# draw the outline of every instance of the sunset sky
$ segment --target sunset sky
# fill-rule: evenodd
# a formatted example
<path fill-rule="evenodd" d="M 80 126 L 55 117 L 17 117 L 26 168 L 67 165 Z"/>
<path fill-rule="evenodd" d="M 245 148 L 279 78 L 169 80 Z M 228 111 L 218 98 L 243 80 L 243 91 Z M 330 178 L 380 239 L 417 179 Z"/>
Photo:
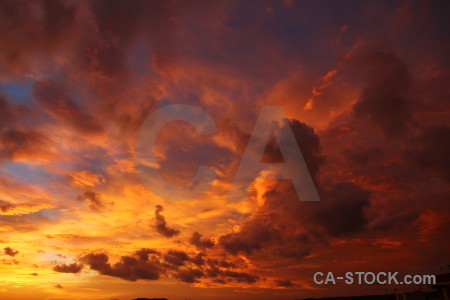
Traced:
<path fill-rule="evenodd" d="M 420 286 L 315 285 L 313 279 L 314 272 L 397 271 L 403 274 L 434 274 L 444 272 L 450 263 L 450 3 L 446 1 L 243 1 L 59 1 L 0 0 L 0 299 L 16 300 L 121 299 L 165 297 L 170 300 L 197 299 L 301 299 L 309 297 L 342 296 L 417 290 Z M 321 200 L 317 202 L 300 201 L 290 180 L 253 180 L 246 197 L 234 202 L 226 198 L 262 107 L 282 105 Z M 177 184 L 189 182 L 201 165 L 214 170 L 217 176 L 206 193 L 194 199 L 179 201 L 164 197 L 145 184 L 136 164 L 136 140 L 142 124 L 153 111 L 171 104 L 189 104 L 206 112 L 216 124 L 216 133 L 201 135 L 186 121 L 174 121 L 161 128 L 156 145 L 159 172 L 166 181 Z M 283 162 L 275 137 L 270 139 L 262 161 Z"/>

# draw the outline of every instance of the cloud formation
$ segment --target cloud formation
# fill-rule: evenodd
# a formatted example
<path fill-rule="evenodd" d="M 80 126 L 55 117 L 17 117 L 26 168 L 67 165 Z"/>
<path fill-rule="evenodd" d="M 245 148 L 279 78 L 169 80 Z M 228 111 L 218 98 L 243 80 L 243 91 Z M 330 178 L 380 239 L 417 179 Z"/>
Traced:
<path fill-rule="evenodd" d="M 109 264 L 109 257 L 105 254 L 101 253 L 97 254 L 91 253 L 82 257 L 81 261 L 90 267 L 91 270 L 97 271 L 101 274 L 120 278 L 131 281 L 135 281 L 139 279 L 154 280 L 159 279 L 162 271 L 161 266 L 159 261 L 155 259 L 153 255 L 145 257 L 141 255 L 127 256 L 122 256 L 120 260 L 114 264 Z"/>
<path fill-rule="evenodd" d="M 164 209 L 162 205 L 157 205 L 155 208 L 155 220 L 156 218 L 155 224 L 155 228 L 158 233 L 168 238 L 174 237 L 180 233 L 178 229 L 172 228 L 168 226 L 167 225 L 165 218 L 161 213 Z"/>
<path fill-rule="evenodd" d="M 202 238 L 202 235 L 198 232 L 194 232 L 191 237 L 190 239 L 190 243 L 198 248 L 198 249 L 203 250 L 207 249 L 208 248 L 212 248 L 215 244 L 215 243 L 212 239 Z"/>
<path fill-rule="evenodd" d="M 100 194 L 94 191 L 90 190 L 85 190 L 81 195 L 77 196 L 76 200 L 80 202 L 86 203 L 88 205 L 89 209 L 95 212 L 100 212 L 105 209 L 105 204 L 101 198 Z"/>
<path fill-rule="evenodd" d="M 19 253 L 19 251 L 12 249 L 14 248 L 9 247 L 5 247 L 4 250 L 4 254 L 9 256 L 14 257 Z"/>
<path fill-rule="evenodd" d="M 205 254 L 201 253 L 190 256 L 186 252 L 177 250 L 170 250 L 162 256 L 159 252 L 152 249 L 143 248 L 130 255 L 122 256 L 119 261 L 113 264 L 109 262 L 109 256 L 104 253 L 90 253 L 81 257 L 80 261 L 99 273 L 100 274 L 119 278 L 130 281 L 143 280 L 157 280 L 162 277 L 171 276 L 187 283 L 194 283 L 201 279 L 208 279 L 220 280 L 224 282 L 229 279 L 239 283 L 244 282 L 250 284 L 258 281 L 258 276 L 235 270 L 229 270 L 238 266 L 224 261 L 219 261 L 212 259 L 203 260 Z M 74 263 L 70 265 L 63 265 L 62 270 L 78 268 L 83 266 L 78 264 Z"/>
<path fill-rule="evenodd" d="M 411 112 L 411 101 L 409 98 L 412 92 L 412 80 L 409 73 L 408 67 L 397 57 L 394 54 L 374 49 L 364 49 L 352 58 L 354 66 L 360 69 L 359 74 L 363 73 L 364 82 L 365 87 L 354 107 L 354 112 L 357 117 L 368 117 L 379 126 L 387 136 L 395 136 L 404 135 L 413 123 L 413 118 Z"/>
<path fill-rule="evenodd" d="M 78 273 L 83 269 L 83 265 L 81 264 L 74 263 L 70 264 L 62 264 L 56 265 L 53 269 L 54 271 L 62 273 Z"/>
<path fill-rule="evenodd" d="M 327 268 L 338 273 L 350 268 L 381 269 L 390 268 L 405 272 L 418 271 L 425 274 L 437 271 L 450 251 L 448 239 L 450 181 L 448 157 L 450 136 L 448 50 L 448 4 L 441 1 L 422 2 L 412 1 L 352 1 L 337 5 L 310 1 L 171 1 L 89 1 L 45 0 L 33 2 L 0 0 L 0 241 L 3 245 L 1 289 L 8 300 L 29 293 L 38 298 L 61 298 L 66 293 L 81 299 L 95 299 L 105 290 L 114 298 L 131 298 L 130 291 L 154 292 L 170 298 L 179 298 L 181 293 L 192 294 L 192 298 L 211 297 L 256 299 L 261 298 L 316 298 L 335 295 L 335 287 L 316 289 L 311 280 L 313 272 Z M 283 106 L 322 201 L 314 203 L 300 202 L 289 180 L 256 180 L 249 186 L 247 198 L 237 202 L 225 201 L 262 106 Z M 191 180 L 200 165 L 214 170 L 218 176 L 204 195 L 181 203 L 157 196 L 143 184 L 135 160 L 136 137 L 144 120 L 159 107 L 183 103 L 205 110 L 216 123 L 217 132 L 201 137 L 188 122 L 173 121 L 160 131 L 156 145 L 157 164 L 163 177 L 174 182 Z M 262 162 L 284 162 L 275 139 L 269 140 Z M 50 278 L 59 275 L 71 281 L 63 288 Z M 89 280 L 89 290 L 85 281 L 94 274 L 110 277 L 106 280 Z M 8 288 L 22 280 L 25 275 L 27 284 L 15 289 Z M 136 284 L 137 280 L 162 280 L 146 285 Z M 59 288 L 47 289 L 41 285 L 44 280 Z M 367 292 L 357 287 L 342 294 Z"/>

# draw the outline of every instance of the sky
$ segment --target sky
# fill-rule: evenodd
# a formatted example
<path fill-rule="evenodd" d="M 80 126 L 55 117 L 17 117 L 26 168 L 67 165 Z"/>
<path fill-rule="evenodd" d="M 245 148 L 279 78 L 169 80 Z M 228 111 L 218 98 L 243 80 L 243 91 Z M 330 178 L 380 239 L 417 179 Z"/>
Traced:
<path fill-rule="evenodd" d="M 344 285 L 318 285 L 313 282 L 314 272 L 397 271 L 403 274 L 435 274 L 445 271 L 450 262 L 450 67 L 449 63 L 450 9 L 448 1 L 266 1 L 71 1 L 49 0 L 37 1 L 5 0 L 0 2 L 0 299 L 123 299 L 165 297 L 171 300 L 194 299 L 297 299 L 312 297 L 363 295 L 420 289 L 420 286 Z M 290 179 L 253 179 L 245 196 L 234 202 L 226 199 L 262 108 L 268 106 L 282 106 L 321 201 L 301 202 Z M 146 183 L 137 165 L 136 143 L 143 124 L 152 112 L 172 104 L 187 104 L 208 113 L 217 130 L 202 136 L 190 122 L 176 120 L 162 127 L 156 139 L 156 169 L 167 182 L 178 185 L 190 182 L 200 165 L 212 169 L 217 176 L 207 191 L 198 197 L 179 201 L 162 195 Z M 261 161 L 283 163 L 276 137 L 271 136 Z"/>

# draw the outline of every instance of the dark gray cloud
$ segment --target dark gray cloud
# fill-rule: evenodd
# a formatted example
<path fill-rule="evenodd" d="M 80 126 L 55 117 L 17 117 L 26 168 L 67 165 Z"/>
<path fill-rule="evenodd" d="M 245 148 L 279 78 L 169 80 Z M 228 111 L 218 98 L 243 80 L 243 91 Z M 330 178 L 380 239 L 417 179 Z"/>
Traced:
<path fill-rule="evenodd" d="M 105 208 L 105 204 L 102 200 L 100 194 L 94 191 L 90 190 L 85 190 L 81 195 L 77 196 L 76 200 L 80 202 L 86 203 L 91 210 L 95 212 L 100 212 Z"/>
<path fill-rule="evenodd" d="M 47 149 L 51 144 L 47 137 L 39 132 L 33 130 L 27 129 L 20 129 L 9 128 L 0 133 L 0 156 L 5 158 L 12 159 L 14 155 L 18 155 L 28 157 L 38 157 L 47 153 Z"/>
<path fill-rule="evenodd" d="M 18 72 L 28 73 L 38 57 L 48 57 L 54 51 L 60 50 L 71 37 L 75 35 L 74 28 L 76 8 L 64 1 L 52 0 L 47 0 L 34 3 L 9 1 L 2 1 L 0 4 L 0 42 L 1 46 L 0 63 L 4 71 L 14 76 Z M 37 10 L 42 13 L 36 13 Z"/>
<path fill-rule="evenodd" d="M 207 255 L 199 251 L 199 253 L 195 255 L 196 256 L 190 258 L 190 262 L 191 262 L 197 266 L 200 267 L 204 265 L 205 263 L 204 257 Z"/>
<path fill-rule="evenodd" d="M 198 278 L 204 277 L 204 273 L 201 270 L 197 269 L 187 268 L 189 269 L 183 269 L 178 271 L 176 275 L 176 277 L 182 281 L 189 283 L 191 283 L 196 282 Z"/>
<path fill-rule="evenodd" d="M 292 260 L 299 260 L 311 254 L 311 249 L 316 242 L 321 242 L 329 237 L 346 236 L 363 232 L 367 229 L 368 221 L 364 209 L 370 205 L 370 193 L 353 183 L 347 182 L 338 183 L 330 189 L 322 188 L 322 201 L 317 203 L 304 203 L 299 201 L 291 184 L 287 182 L 281 182 L 264 195 L 265 202 L 251 218 L 246 221 L 239 231 L 223 235 L 219 239 L 219 244 L 224 250 L 233 255 L 240 253 L 252 255 L 256 252 L 272 257 L 274 256 Z M 298 232 L 303 227 L 304 232 Z"/>
<path fill-rule="evenodd" d="M 120 260 L 114 264 L 109 263 L 109 257 L 103 253 L 96 254 L 92 253 L 85 255 L 81 258 L 81 262 L 89 266 L 91 270 L 97 271 L 101 274 L 120 278 L 125 280 L 134 281 L 140 279 L 151 280 L 155 280 L 159 279 L 163 271 L 163 267 L 155 255 L 150 255 L 147 251 L 147 257 L 143 256 L 141 252 L 137 252 L 130 256 L 122 256 Z"/>
<path fill-rule="evenodd" d="M 161 255 L 160 252 L 153 249 L 143 248 L 135 252 L 135 254 L 141 260 L 146 261 L 149 259 L 149 255 L 154 255 L 159 256 Z"/>
<path fill-rule="evenodd" d="M 170 250 L 163 255 L 155 250 L 143 248 L 133 253 L 132 255 L 122 256 L 118 262 L 110 264 L 108 255 L 104 253 L 91 253 L 81 256 L 80 261 L 91 269 L 97 271 L 99 274 L 116 277 L 126 280 L 135 281 L 140 279 L 145 280 L 156 280 L 162 277 L 174 277 L 184 282 L 191 283 L 199 281 L 201 279 L 214 279 L 217 283 L 221 282 L 225 284 L 227 280 L 232 280 L 237 282 L 252 283 L 256 282 L 260 277 L 238 270 L 233 270 L 239 266 L 226 260 L 204 259 L 206 254 L 200 252 L 195 255 L 189 255 L 183 251 L 175 250 Z"/>
<path fill-rule="evenodd" d="M 290 119 L 289 123 L 296 140 L 311 176 L 315 180 L 318 174 L 320 165 L 324 162 L 324 158 L 320 152 L 320 140 L 313 127 L 309 126 L 306 124 L 295 119 Z M 277 142 L 273 135 L 271 136 L 265 149 L 261 162 L 279 163 L 284 162 L 282 155 Z"/>
<path fill-rule="evenodd" d="M 22 106 L 9 102 L 0 92 L 0 158 L 12 159 L 15 158 L 41 158 L 49 155 L 49 148 L 51 148 L 52 144 L 51 140 L 45 135 L 34 128 L 30 128 L 27 119 L 32 119 L 31 115 L 36 113 L 30 111 Z"/>
<path fill-rule="evenodd" d="M 237 282 L 254 283 L 260 278 L 258 276 L 252 275 L 246 272 L 242 272 L 227 270 L 219 270 L 218 274 L 224 277 L 228 277 L 233 279 Z"/>
<path fill-rule="evenodd" d="M 16 206 L 11 203 L 7 201 L 0 199 L 0 211 L 3 213 L 5 213 L 11 210 Z"/>
<path fill-rule="evenodd" d="M 185 262 L 189 260 L 189 256 L 183 251 L 171 250 L 170 249 L 166 255 L 164 255 L 164 261 L 170 264 L 177 266 L 181 266 L 185 264 Z"/>
<path fill-rule="evenodd" d="M 314 129 L 314 128 L 304 123 L 294 119 L 291 119 L 290 122 L 291 127 L 300 149 L 311 176 L 316 181 L 320 166 L 321 166 L 324 161 L 324 157 L 321 153 L 320 139 Z"/>
<path fill-rule="evenodd" d="M 56 119 L 71 126 L 74 129 L 83 134 L 97 134 L 102 132 L 103 130 L 100 124 L 91 116 L 86 112 L 85 112 L 68 96 L 69 92 L 62 84 L 57 84 L 52 81 L 38 81 L 33 84 L 33 96 L 47 113 Z"/>
<path fill-rule="evenodd" d="M 351 58 L 350 64 L 358 71 L 364 82 L 364 88 L 357 102 L 354 107 L 354 113 L 358 118 L 367 117 L 378 125 L 388 137 L 404 135 L 407 131 L 414 123 L 413 117 L 411 111 L 411 93 L 413 83 L 408 68 L 397 56 L 392 53 L 368 47 L 363 49 Z"/>
<path fill-rule="evenodd" d="M 420 212 L 415 210 L 410 211 L 403 211 L 392 213 L 386 212 L 374 220 L 369 224 L 369 230 L 374 231 L 385 231 L 403 225 L 408 224 L 416 220 L 420 216 Z"/>
<path fill-rule="evenodd" d="M 276 285 L 276 286 L 281 287 L 290 287 L 295 285 L 289 280 L 277 279 L 278 280 L 274 280 L 274 281 Z"/>
<path fill-rule="evenodd" d="M 169 227 L 166 222 L 165 218 L 161 213 L 164 209 L 162 205 L 157 205 L 155 208 L 155 220 L 156 218 L 155 227 L 156 231 L 162 235 L 168 238 L 178 235 L 180 233 L 179 230 Z"/>
<path fill-rule="evenodd" d="M 202 238 L 202 235 L 198 232 L 194 232 L 190 239 L 190 243 L 195 246 L 201 250 L 204 250 L 208 248 L 212 248 L 215 244 L 215 242 L 211 239 Z"/>
<path fill-rule="evenodd" d="M 370 193 L 352 182 L 343 182 L 335 185 L 332 189 L 328 191 L 321 204 L 312 215 L 312 220 L 324 229 L 326 233 L 332 236 L 340 236 L 363 231 L 365 228 L 368 222 L 363 209 L 369 205 Z"/>
<path fill-rule="evenodd" d="M 372 147 L 367 149 L 353 148 L 347 148 L 343 150 L 343 153 L 346 159 L 352 163 L 357 165 L 360 166 L 364 166 L 368 164 L 370 162 L 376 161 L 381 156 L 382 152 L 382 150 L 376 147 Z"/>
<path fill-rule="evenodd" d="M 215 267 L 228 268 L 237 268 L 237 265 L 231 262 L 224 260 L 208 259 L 207 261 L 208 265 Z"/>
<path fill-rule="evenodd" d="M 19 251 L 12 249 L 14 248 L 9 247 L 5 247 L 4 250 L 4 254 L 12 257 L 16 256 L 19 252 Z"/>
<path fill-rule="evenodd" d="M 53 269 L 54 271 L 62 273 L 78 273 L 83 269 L 83 265 L 81 264 L 74 263 L 70 264 L 64 264 L 56 265 Z"/>
<path fill-rule="evenodd" d="M 316 205 L 301 205 L 294 193 L 292 187 L 289 183 L 280 181 L 274 188 L 264 194 L 265 203 L 253 217 L 243 225 L 240 231 L 220 236 L 219 243 L 229 253 L 236 254 L 240 251 L 249 255 L 255 250 L 260 250 L 264 244 L 271 247 L 278 244 L 273 250 L 278 255 L 284 257 L 298 256 L 303 257 L 309 254 L 309 250 L 305 247 L 309 242 L 308 233 L 294 232 L 289 231 L 289 235 L 282 233 L 278 228 L 285 225 L 292 229 L 299 225 L 299 221 L 302 215 L 315 222 L 322 222 L 320 227 L 330 230 L 333 226 L 326 224 L 326 220 L 322 221 L 319 215 L 324 215 L 330 208 L 331 203 L 340 211 L 344 211 L 353 206 L 341 202 L 348 201 L 346 196 L 339 196 L 346 189 L 357 189 L 356 185 L 342 183 L 336 186 L 330 191 L 318 181 L 319 169 L 325 159 L 321 152 L 320 140 L 313 128 L 297 120 L 290 120 L 290 124 L 312 177 L 321 196 L 327 198 Z M 265 153 L 267 159 L 282 160 L 276 156 L 281 155 L 275 140 L 271 139 Z M 349 213 L 355 213 L 356 220 L 361 220 L 361 211 L 354 209 Z M 293 220 L 291 225 L 285 224 L 285 220 Z M 362 201 L 368 206 L 368 200 L 366 196 Z M 354 203 L 359 203 L 357 198 Z"/>
<path fill-rule="evenodd" d="M 2 129 L 10 125 L 14 119 L 14 117 L 9 104 L 4 95 L 0 93 L 0 117 L 1 115 L 0 122 L 0 128 Z"/>
<path fill-rule="evenodd" d="M 319 138 L 312 128 L 305 124 L 296 120 L 290 120 L 290 123 L 309 170 L 315 180 L 315 184 L 322 201 L 313 203 L 299 201 L 295 191 L 290 180 L 279 180 L 275 186 L 267 191 L 263 196 L 264 202 L 257 210 L 241 227 L 239 231 L 226 234 L 219 237 L 218 244 L 228 253 L 234 255 L 242 253 L 248 256 L 253 255 L 257 252 L 268 257 L 277 257 L 292 260 L 299 260 L 311 254 L 312 248 L 316 242 L 324 243 L 329 237 L 344 236 L 363 232 L 367 229 L 368 219 L 364 211 L 370 204 L 370 193 L 356 184 L 349 182 L 343 182 L 324 185 L 319 179 L 319 168 L 323 165 L 325 158 L 321 153 Z M 273 146 L 266 148 L 266 155 L 272 159 L 276 159 L 277 147 Z"/>
<path fill-rule="evenodd" d="M 256 220 L 252 220 L 252 221 L 245 223 L 241 230 L 237 232 L 226 234 L 219 238 L 219 244 L 229 253 L 235 255 L 241 252 L 250 255 L 256 250 L 262 249 L 263 245 L 271 241 L 276 237 L 279 236 L 279 232 L 274 228 L 269 225 L 264 224 L 260 223 Z"/>
<path fill-rule="evenodd" d="M 409 146 L 404 152 L 406 158 L 416 166 L 423 170 L 431 170 L 437 174 L 446 181 L 450 181 L 450 160 L 449 156 L 450 150 L 450 126 L 431 126 L 423 129 L 417 137 L 413 138 Z"/>

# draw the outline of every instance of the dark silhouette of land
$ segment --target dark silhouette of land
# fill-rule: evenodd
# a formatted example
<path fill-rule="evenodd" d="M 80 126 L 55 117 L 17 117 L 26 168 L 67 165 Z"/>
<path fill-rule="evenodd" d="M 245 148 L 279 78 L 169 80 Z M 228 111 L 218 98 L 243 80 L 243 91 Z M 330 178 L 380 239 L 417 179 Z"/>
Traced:
<path fill-rule="evenodd" d="M 136 299 L 131 299 L 134 300 L 169 300 L 166 298 L 134 298 Z"/>
<path fill-rule="evenodd" d="M 315 298 L 308 298 L 302 300 L 396 300 L 396 295 L 394 294 L 385 294 L 383 295 L 370 295 L 358 296 L 338 297 Z"/>

